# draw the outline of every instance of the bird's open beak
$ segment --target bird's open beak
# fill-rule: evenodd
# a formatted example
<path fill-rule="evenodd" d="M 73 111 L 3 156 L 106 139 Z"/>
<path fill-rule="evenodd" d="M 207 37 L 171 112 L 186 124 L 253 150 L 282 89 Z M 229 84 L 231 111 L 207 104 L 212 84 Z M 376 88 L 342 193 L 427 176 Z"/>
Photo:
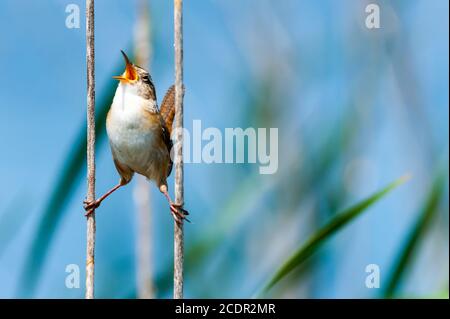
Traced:
<path fill-rule="evenodd" d="M 138 75 L 136 70 L 133 65 L 129 60 L 126 54 L 121 50 L 121 52 L 125 60 L 126 64 L 126 68 L 123 74 L 119 76 L 113 76 L 113 78 L 121 81 L 127 83 L 133 83 L 137 81 L 138 79 Z"/>

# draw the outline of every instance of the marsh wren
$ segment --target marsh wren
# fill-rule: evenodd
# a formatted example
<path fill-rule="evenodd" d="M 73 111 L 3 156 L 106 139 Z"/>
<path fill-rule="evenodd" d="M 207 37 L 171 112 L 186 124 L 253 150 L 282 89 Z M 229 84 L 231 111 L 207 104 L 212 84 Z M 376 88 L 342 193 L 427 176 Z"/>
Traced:
<path fill-rule="evenodd" d="M 175 111 L 174 103 L 175 97 L 174 85 L 170 87 L 165 96 L 159 110 L 157 103 L 155 87 L 148 71 L 131 63 L 125 53 L 121 51 L 125 60 L 126 66 L 123 75 L 113 77 L 119 81 L 113 101 L 107 116 L 106 125 L 113 161 L 121 179 L 118 184 L 98 199 L 91 202 L 84 202 L 84 207 L 87 215 L 93 212 L 100 204 L 106 198 L 119 188 L 129 183 L 136 172 L 155 182 L 161 192 L 168 200 L 171 213 L 176 221 L 186 220 L 187 211 L 180 205 L 173 203 L 169 195 L 167 185 L 167 178 L 171 172 L 173 163 L 170 156 L 170 152 L 173 145 L 170 137 Z"/>

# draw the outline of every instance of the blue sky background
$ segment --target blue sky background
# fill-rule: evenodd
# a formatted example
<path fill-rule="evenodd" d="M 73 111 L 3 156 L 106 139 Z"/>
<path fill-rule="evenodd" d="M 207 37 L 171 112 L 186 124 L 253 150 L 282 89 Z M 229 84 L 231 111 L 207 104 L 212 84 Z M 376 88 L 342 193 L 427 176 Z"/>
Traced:
<path fill-rule="evenodd" d="M 281 297 L 352 298 L 376 297 L 378 292 L 365 288 L 365 265 L 373 263 L 380 265 L 382 280 L 408 231 L 418 215 L 437 167 L 448 164 L 448 56 L 448 0 L 381 1 L 381 30 L 369 30 L 364 27 L 365 1 L 248 0 L 244 1 L 184 1 L 185 123 L 189 129 L 194 119 L 201 119 L 203 127 L 279 127 L 279 171 L 272 176 L 257 175 L 257 165 L 186 164 L 186 202 L 194 222 L 186 226 L 186 245 L 220 226 L 220 212 L 243 182 L 249 181 L 254 195 L 246 197 L 235 209 L 240 210 L 238 222 L 229 227 L 220 245 L 186 282 L 186 297 L 248 297 L 290 252 L 333 212 L 333 196 L 337 196 L 340 209 L 358 201 L 405 173 L 413 175 L 410 182 L 396 190 L 325 245 L 306 279 L 277 292 Z M 2 157 L 0 168 L 0 223 L 12 209 L 17 216 L 11 225 L 13 237 L 0 250 L 0 297 L 7 298 L 26 296 L 18 288 L 40 214 L 71 146 L 85 120 L 86 88 L 84 1 L 63 1 L 2 0 L 0 4 L 0 64 L 3 74 L 0 78 L 0 146 Z M 96 279 L 99 297 L 122 298 L 132 296 L 135 288 L 134 261 L 135 219 L 131 184 L 114 195 L 99 209 L 97 216 Z M 85 250 L 85 220 L 81 206 L 85 191 L 84 180 L 80 180 L 55 234 L 34 297 L 80 298 L 84 289 L 67 289 L 64 285 L 66 264 L 79 264 L 83 273 Z M 130 51 L 138 1 L 97 0 L 96 5 L 96 76 L 97 100 L 112 82 L 111 75 L 122 63 L 119 49 Z M 403 295 L 426 296 L 448 289 L 448 188 L 438 214 L 402 290 Z M 159 100 L 173 81 L 173 10 L 171 1 L 151 2 L 153 58 L 151 68 Z M 348 119 L 348 114 L 353 114 L 357 128 L 351 145 L 308 193 L 296 187 L 304 175 L 314 170 L 314 154 L 336 143 L 335 128 Z M 157 274 L 172 266 L 172 222 L 162 195 L 153 186 L 152 197 L 154 211 L 155 265 Z M 105 140 L 97 152 L 97 194 L 116 184 L 118 178 Z M 65 7 L 71 3 L 80 5 L 82 18 L 81 29 L 67 29 Z M 159 297 L 170 297 L 170 291 L 161 291 Z"/>

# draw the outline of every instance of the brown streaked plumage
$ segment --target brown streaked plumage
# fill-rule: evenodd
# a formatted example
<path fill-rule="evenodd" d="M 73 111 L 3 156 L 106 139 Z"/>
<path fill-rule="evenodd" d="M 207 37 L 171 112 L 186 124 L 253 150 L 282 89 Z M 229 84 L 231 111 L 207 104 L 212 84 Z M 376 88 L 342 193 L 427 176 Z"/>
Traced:
<path fill-rule="evenodd" d="M 170 136 L 175 112 L 174 107 L 174 86 L 170 87 L 163 100 L 160 111 L 157 104 L 155 88 L 149 73 L 145 70 L 131 63 L 125 53 L 122 51 L 126 64 L 126 69 L 122 75 L 114 77 L 120 81 L 107 117 L 106 126 L 114 164 L 121 178 L 117 185 L 94 202 L 85 203 L 85 208 L 88 214 L 94 211 L 102 201 L 119 188 L 129 183 L 136 172 L 155 182 L 158 187 L 168 200 L 172 214 L 177 221 L 183 220 L 188 213 L 179 205 L 174 204 L 169 197 L 167 186 L 167 179 L 172 169 L 172 161 L 170 157 L 170 151 L 173 145 Z"/>
<path fill-rule="evenodd" d="M 170 135 L 172 131 L 172 126 L 174 118 L 175 112 L 175 87 L 173 84 L 168 90 L 163 100 L 161 105 L 160 114 L 169 130 Z"/>

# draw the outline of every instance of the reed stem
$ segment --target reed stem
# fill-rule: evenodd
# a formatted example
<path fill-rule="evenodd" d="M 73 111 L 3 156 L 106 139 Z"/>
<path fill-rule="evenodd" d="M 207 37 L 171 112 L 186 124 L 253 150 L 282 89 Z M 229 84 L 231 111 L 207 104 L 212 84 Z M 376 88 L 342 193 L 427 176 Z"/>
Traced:
<path fill-rule="evenodd" d="M 182 11 L 182 0 L 174 0 L 174 37 L 175 59 L 175 132 L 175 171 L 175 202 L 178 204 L 184 204 L 184 195 L 183 180 L 184 176 L 183 169 L 183 149 L 182 145 L 183 139 L 183 55 Z M 182 220 L 180 222 L 174 221 L 174 299 L 183 299 L 183 286 L 184 280 L 183 275 L 184 253 L 184 233 L 183 228 L 184 224 Z"/>
<path fill-rule="evenodd" d="M 95 62 L 94 35 L 94 0 L 86 0 L 86 50 L 87 72 L 87 192 L 86 198 L 89 203 L 95 200 Z M 95 238 L 96 232 L 95 211 L 87 216 L 87 243 L 86 266 L 86 286 L 85 299 L 94 299 L 94 281 L 95 251 Z"/>

